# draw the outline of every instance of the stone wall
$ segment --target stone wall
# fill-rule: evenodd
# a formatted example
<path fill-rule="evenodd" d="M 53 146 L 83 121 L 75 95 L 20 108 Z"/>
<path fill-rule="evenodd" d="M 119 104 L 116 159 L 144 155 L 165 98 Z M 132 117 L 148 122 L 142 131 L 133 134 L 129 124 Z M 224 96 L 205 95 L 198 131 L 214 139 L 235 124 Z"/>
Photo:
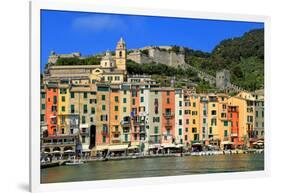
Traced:
<path fill-rule="evenodd" d="M 176 53 L 169 50 L 168 48 L 172 48 L 170 47 L 163 47 L 163 46 L 159 48 L 155 47 L 147 47 L 135 50 L 132 51 L 134 52 L 129 53 L 127 58 L 136 62 L 137 63 L 141 64 L 154 62 L 157 63 L 165 64 L 171 66 L 182 66 L 185 62 L 185 57 L 184 53 Z M 141 50 L 148 50 L 148 55 L 143 54 L 142 55 Z"/>

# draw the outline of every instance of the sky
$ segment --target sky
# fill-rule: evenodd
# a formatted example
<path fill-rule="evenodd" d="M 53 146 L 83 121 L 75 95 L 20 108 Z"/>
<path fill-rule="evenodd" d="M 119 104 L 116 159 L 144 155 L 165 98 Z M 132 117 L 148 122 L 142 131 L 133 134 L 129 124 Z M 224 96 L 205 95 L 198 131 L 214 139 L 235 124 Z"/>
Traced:
<path fill-rule="evenodd" d="M 41 71 L 43 70 L 51 51 L 55 51 L 58 54 L 63 54 L 75 52 L 80 52 L 83 56 L 101 53 L 107 50 L 114 50 L 117 42 L 122 36 L 125 41 L 128 49 L 139 48 L 152 45 L 156 46 L 167 45 L 174 45 L 183 46 L 202 51 L 211 52 L 215 46 L 225 39 L 242 36 L 246 32 L 252 29 L 264 28 L 264 23 L 246 22 L 215 20 L 180 18 L 145 16 L 97 13 L 46 10 L 41 10 Z"/>

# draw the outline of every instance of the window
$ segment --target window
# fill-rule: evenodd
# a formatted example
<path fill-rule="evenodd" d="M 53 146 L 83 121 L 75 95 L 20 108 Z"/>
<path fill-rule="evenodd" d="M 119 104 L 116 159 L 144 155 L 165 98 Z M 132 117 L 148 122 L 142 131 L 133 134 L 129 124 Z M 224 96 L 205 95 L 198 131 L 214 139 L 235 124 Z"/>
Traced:
<path fill-rule="evenodd" d="M 106 143 L 106 136 L 103 136 L 102 138 L 102 142 L 105 143 Z"/>
<path fill-rule="evenodd" d="M 205 109 L 203 112 L 204 117 L 205 116 L 207 116 L 207 111 Z"/>
<path fill-rule="evenodd" d="M 118 100 L 118 96 L 115 96 L 114 98 L 115 102 L 118 102 L 119 98 Z"/>
<path fill-rule="evenodd" d="M 62 102 L 65 102 L 65 96 L 62 96 L 61 98 Z"/>
<path fill-rule="evenodd" d="M 94 121 L 93 117 L 90 117 L 90 122 L 93 123 Z"/>
<path fill-rule="evenodd" d="M 153 117 L 153 123 L 156 122 L 160 122 L 160 117 Z"/>
<path fill-rule="evenodd" d="M 182 119 L 179 119 L 179 125 L 182 125 Z"/>
<path fill-rule="evenodd" d="M 118 111 L 118 106 L 115 106 L 114 109 L 116 111 Z"/>
<path fill-rule="evenodd" d="M 228 131 L 226 130 L 224 130 L 224 137 L 227 137 L 228 135 Z"/>
<path fill-rule="evenodd" d="M 42 114 L 40 116 L 40 121 L 43 122 L 45 121 L 45 116 L 46 115 Z"/>
<path fill-rule="evenodd" d="M 212 107 L 215 107 L 217 105 L 213 104 L 212 103 Z"/>
<path fill-rule="evenodd" d="M 211 119 L 211 125 L 216 126 L 217 122 L 217 120 L 215 119 Z"/>
<path fill-rule="evenodd" d="M 212 127 L 209 128 L 209 133 L 212 134 Z"/>
<path fill-rule="evenodd" d="M 158 136 L 154 136 L 154 143 L 158 143 Z"/>
<path fill-rule="evenodd" d="M 86 117 L 84 116 L 82 116 L 82 124 L 85 124 L 86 122 Z"/>
<path fill-rule="evenodd" d="M 166 93 L 168 97 L 170 95 L 170 91 L 168 91 Z"/>
<path fill-rule="evenodd" d="M 127 93 L 126 89 L 125 91 L 124 89 L 123 94 L 126 95 Z"/>
<path fill-rule="evenodd" d="M 45 93 L 41 93 L 41 98 L 44 99 L 45 99 L 45 95 L 46 97 Z"/>
<path fill-rule="evenodd" d="M 179 110 L 179 115 L 182 115 L 182 110 Z"/>
<path fill-rule="evenodd" d="M 100 117 L 101 121 L 107 121 L 107 115 L 101 115 Z"/>
<path fill-rule="evenodd" d="M 87 104 L 84 104 L 83 106 L 83 110 L 84 114 L 88 112 L 87 108 Z"/>
<path fill-rule="evenodd" d="M 73 104 L 69 107 L 71 107 L 71 113 L 75 113 L 75 106 Z"/>
<path fill-rule="evenodd" d="M 192 120 L 194 125 L 195 123 L 196 125 L 196 120 L 195 119 Z"/>
<path fill-rule="evenodd" d="M 45 110 L 46 107 L 45 104 L 41 104 L 41 109 L 44 110 Z"/>
<path fill-rule="evenodd" d="M 197 128 L 192 128 L 192 133 L 197 133 Z"/>
<path fill-rule="evenodd" d="M 142 90 L 141 88 L 141 94 L 145 93 L 144 92 L 143 88 Z"/>
<path fill-rule="evenodd" d="M 118 120 L 118 115 L 115 115 L 115 120 Z"/>
<path fill-rule="evenodd" d="M 262 111 L 262 117 L 264 117 L 264 111 Z"/>
<path fill-rule="evenodd" d="M 188 128 L 185 128 L 185 131 L 188 132 Z"/>
<path fill-rule="evenodd" d="M 62 135 L 63 134 L 65 133 L 65 129 L 63 127 L 61 130 Z"/>
<path fill-rule="evenodd" d="M 158 132 L 158 127 L 156 127 L 158 126 L 154 127 L 154 134 L 157 134 Z"/>
<path fill-rule="evenodd" d="M 132 104 L 135 105 L 135 98 L 132 99 Z"/>
<path fill-rule="evenodd" d="M 182 133 L 182 128 L 179 128 L 179 134 L 181 137 Z"/>
<path fill-rule="evenodd" d="M 196 107 L 196 103 L 194 101 L 193 103 L 193 107 Z"/>
<path fill-rule="evenodd" d="M 120 77 L 119 76 L 115 76 L 115 81 L 119 81 L 120 79 Z"/>
<path fill-rule="evenodd" d="M 127 112 L 127 111 L 126 107 L 123 107 L 123 112 Z"/>
<path fill-rule="evenodd" d="M 75 93 L 74 92 L 70 92 L 71 97 L 72 99 L 75 98 Z"/>
<path fill-rule="evenodd" d="M 216 110 L 212 110 L 211 113 L 211 115 L 216 115 Z"/>
<path fill-rule="evenodd" d="M 102 110 L 105 111 L 106 109 L 106 105 L 102 105 Z"/>
<path fill-rule="evenodd" d="M 61 88 L 60 90 L 60 94 L 66 94 L 66 92 L 67 92 L 65 88 Z"/>
<path fill-rule="evenodd" d="M 95 114 L 95 108 L 93 107 L 91 107 L 91 114 Z"/>
<path fill-rule="evenodd" d="M 137 97 L 137 93 L 136 89 L 133 89 L 132 92 L 132 97 Z"/>
<path fill-rule="evenodd" d="M 53 96 L 53 103 L 56 104 L 57 104 L 57 96 Z"/>
<path fill-rule="evenodd" d="M 127 103 L 127 99 L 125 98 L 123 98 L 123 103 Z"/>
<path fill-rule="evenodd" d="M 168 97 L 166 100 L 167 105 L 168 104 L 170 104 L 170 99 Z"/>
<path fill-rule="evenodd" d="M 102 100 L 105 101 L 106 96 L 104 95 L 102 95 Z"/>
<path fill-rule="evenodd" d="M 203 118 L 203 124 L 206 124 L 206 120 L 207 119 Z"/>
<path fill-rule="evenodd" d="M 197 115 L 197 111 L 192 111 L 192 115 L 195 115 L 193 116 Z"/>
<path fill-rule="evenodd" d="M 61 109 L 62 112 L 65 112 L 65 106 L 62 106 Z"/>
<path fill-rule="evenodd" d="M 141 97 L 141 102 L 144 102 L 144 97 Z"/>
<path fill-rule="evenodd" d="M 182 107 L 182 101 L 179 101 L 179 106 Z"/>
<path fill-rule="evenodd" d="M 189 122 L 189 119 L 186 119 L 186 123 L 188 126 Z"/>
<path fill-rule="evenodd" d="M 258 113 L 259 114 L 257 110 L 256 112 L 256 117 L 258 117 Z"/>
<path fill-rule="evenodd" d="M 228 126 L 228 121 L 224 121 L 224 126 Z"/>
<path fill-rule="evenodd" d="M 188 136 L 186 134 L 185 136 L 185 141 L 189 140 L 188 139 Z"/>

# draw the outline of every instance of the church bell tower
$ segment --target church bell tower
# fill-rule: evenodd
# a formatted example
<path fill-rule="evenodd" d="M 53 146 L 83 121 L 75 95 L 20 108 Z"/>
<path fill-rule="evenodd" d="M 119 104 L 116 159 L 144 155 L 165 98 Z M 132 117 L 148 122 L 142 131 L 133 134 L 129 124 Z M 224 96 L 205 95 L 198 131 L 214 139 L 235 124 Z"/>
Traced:
<path fill-rule="evenodd" d="M 126 46 L 125 42 L 122 37 L 121 37 L 117 44 L 115 52 L 115 56 L 116 64 L 117 69 L 124 70 L 126 70 Z"/>

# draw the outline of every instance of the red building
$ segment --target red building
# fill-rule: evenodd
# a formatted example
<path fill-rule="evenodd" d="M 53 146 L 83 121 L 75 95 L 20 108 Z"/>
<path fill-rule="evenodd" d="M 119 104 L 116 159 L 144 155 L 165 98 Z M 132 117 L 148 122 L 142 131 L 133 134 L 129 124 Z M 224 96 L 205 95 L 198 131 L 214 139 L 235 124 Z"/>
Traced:
<path fill-rule="evenodd" d="M 46 120 L 48 132 L 48 135 L 56 135 L 58 131 L 57 128 L 57 117 L 58 99 L 58 88 L 53 85 L 48 85 L 46 89 Z"/>
<path fill-rule="evenodd" d="M 239 138 L 239 110 L 238 106 L 228 106 L 228 120 L 232 121 L 231 122 L 231 140 L 234 144 L 235 148 L 236 147 L 239 145 L 241 145 L 241 140 Z"/>

